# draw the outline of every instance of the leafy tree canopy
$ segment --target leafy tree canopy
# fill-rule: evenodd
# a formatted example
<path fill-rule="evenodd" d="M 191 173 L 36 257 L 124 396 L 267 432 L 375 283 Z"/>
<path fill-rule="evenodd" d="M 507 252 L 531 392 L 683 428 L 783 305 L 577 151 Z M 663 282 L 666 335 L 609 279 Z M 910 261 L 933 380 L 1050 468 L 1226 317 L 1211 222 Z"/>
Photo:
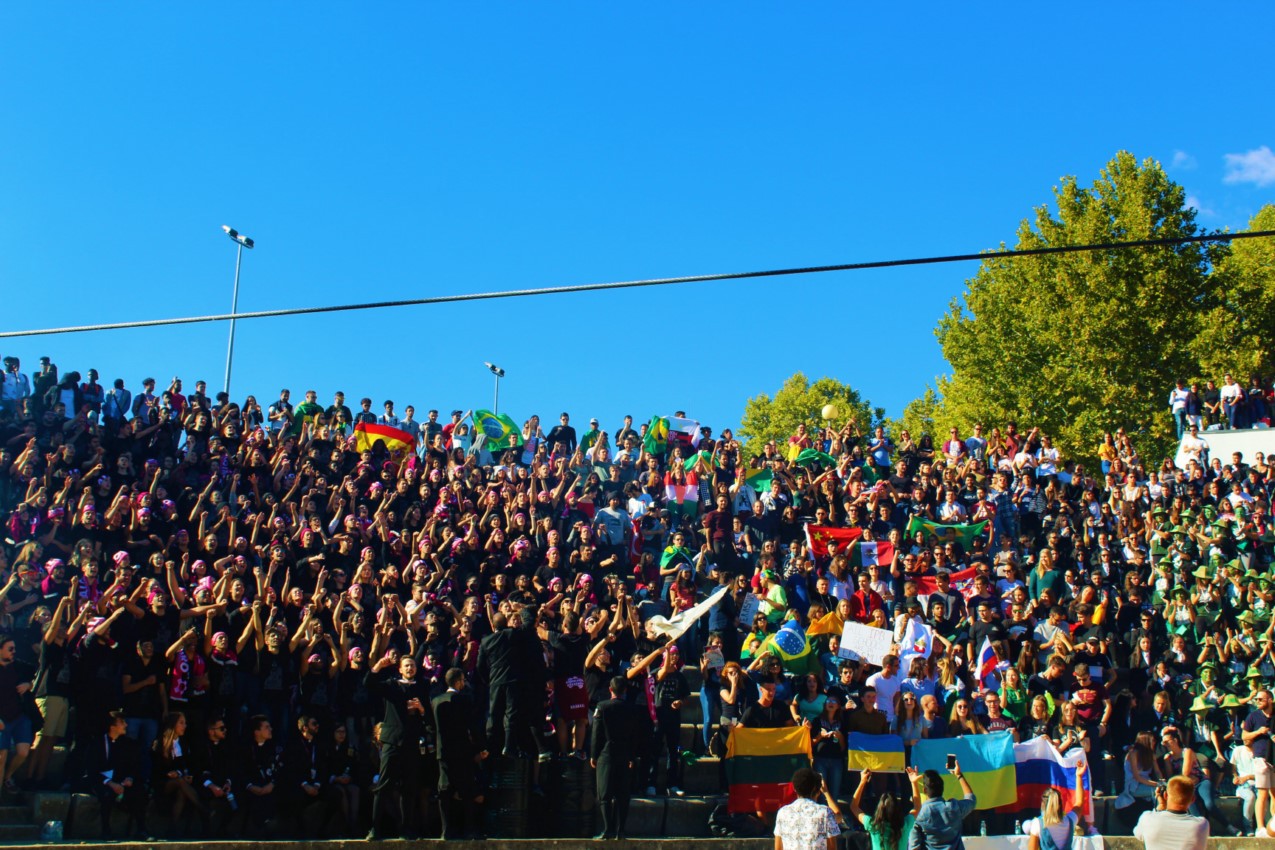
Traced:
<path fill-rule="evenodd" d="M 840 428 L 852 419 L 865 434 L 884 419 L 884 409 L 874 407 L 853 388 L 827 376 L 812 383 L 800 371 L 787 379 L 773 397 L 764 394 L 748 399 L 739 429 L 746 453 L 759 455 L 765 443 L 774 440 L 782 446 L 796 431 L 798 425 L 804 423 L 810 429 L 828 426 Z M 829 404 L 836 406 L 836 418 L 826 424 L 822 418 L 823 408 Z"/>
<path fill-rule="evenodd" d="M 1218 277 L 1208 272 L 1229 253 L 1223 245 L 1188 244 L 1171 247 L 1104 251 L 985 261 L 935 330 L 953 373 L 939 380 L 940 402 L 937 417 L 966 431 L 977 421 L 1000 424 L 1010 420 L 1042 428 L 1067 455 L 1092 456 L 1104 433 L 1122 426 L 1134 433 L 1145 458 L 1167 453 L 1175 435 L 1165 402 L 1175 379 L 1197 373 L 1196 340 L 1202 319 L 1226 304 Z M 1154 160 L 1137 161 L 1130 153 L 1120 152 L 1089 188 L 1068 176 L 1054 192 L 1057 214 L 1044 205 L 1020 225 L 1016 247 L 1021 249 L 1200 235 L 1193 209 L 1185 205 L 1185 193 Z"/>

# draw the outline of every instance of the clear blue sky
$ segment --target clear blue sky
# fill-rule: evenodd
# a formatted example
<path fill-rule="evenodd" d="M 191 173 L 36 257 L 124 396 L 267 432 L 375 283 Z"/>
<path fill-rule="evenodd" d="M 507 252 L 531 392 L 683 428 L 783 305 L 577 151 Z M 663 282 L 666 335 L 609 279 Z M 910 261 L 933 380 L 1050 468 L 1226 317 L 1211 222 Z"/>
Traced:
<path fill-rule="evenodd" d="M 218 227 L 227 223 L 258 240 L 244 262 L 240 308 L 248 310 L 973 251 L 997 246 L 1067 173 L 1089 182 L 1120 148 L 1159 159 L 1190 192 L 1206 226 L 1239 228 L 1275 194 L 1275 127 L 1268 101 L 1275 75 L 1269 54 L 1275 10 L 1265 4 L 1029 7 L 911 7 L 882 12 L 869 4 L 432 4 L 93 4 L 58 7 L 33 2 L 0 4 L 0 288 L 6 330 L 229 311 L 235 248 Z M 500 407 L 520 421 L 533 411 L 552 422 L 562 407 L 579 423 L 683 410 L 717 428 L 737 424 L 746 397 L 775 390 L 793 371 L 845 380 L 894 415 L 946 366 L 931 330 L 974 267 L 955 265 L 240 322 L 232 396 L 273 400 L 279 387 L 363 395 L 444 410 L 489 405 L 493 386 L 484 359 L 506 367 Z M 104 378 L 222 381 L 225 324 L 12 340 L 0 344 L 30 367 L 46 353 L 64 370 L 97 367 Z"/>

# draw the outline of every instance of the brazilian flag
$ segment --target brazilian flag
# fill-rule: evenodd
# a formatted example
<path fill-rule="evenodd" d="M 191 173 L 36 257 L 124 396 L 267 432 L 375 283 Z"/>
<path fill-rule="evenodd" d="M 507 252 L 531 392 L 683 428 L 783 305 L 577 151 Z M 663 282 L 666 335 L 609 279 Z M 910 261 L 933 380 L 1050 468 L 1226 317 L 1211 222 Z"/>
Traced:
<path fill-rule="evenodd" d="M 521 433 L 512 419 L 504 414 L 498 414 L 487 410 L 475 410 L 473 418 L 477 429 L 485 435 L 491 447 L 497 449 L 513 448 L 521 445 L 523 441 Z"/>
<path fill-rule="evenodd" d="M 780 658 L 786 671 L 791 673 L 802 674 L 818 668 L 818 659 L 811 649 L 806 632 L 796 620 L 788 620 L 775 634 L 770 636 L 763 645 L 763 651 L 769 651 Z"/>
<path fill-rule="evenodd" d="M 670 423 L 667 417 L 654 416 L 648 426 L 644 438 L 644 451 L 650 455 L 663 455 L 667 450 Z"/>

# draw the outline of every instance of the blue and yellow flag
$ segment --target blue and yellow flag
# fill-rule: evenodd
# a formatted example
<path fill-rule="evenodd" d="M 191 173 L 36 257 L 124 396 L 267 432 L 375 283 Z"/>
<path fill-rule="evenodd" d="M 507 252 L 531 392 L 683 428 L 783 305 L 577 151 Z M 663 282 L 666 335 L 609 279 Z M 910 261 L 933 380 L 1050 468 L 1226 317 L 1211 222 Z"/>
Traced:
<path fill-rule="evenodd" d="M 945 768 L 948 754 L 956 755 L 962 772 L 974 791 L 976 799 L 975 809 L 984 810 L 1015 804 L 1018 799 L 1014 747 L 1011 734 L 1007 731 L 978 735 L 939 739 L 922 739 L 913 745 L 911 756 L 913 765 L 919 771 L 934 770 L 944 777 L 944 797 L 948 799 L 961 799 L 963 795 L 958 782 Z"/>
<path fill-rule="evenodd" d="M 476 428 L 485 435 L 490 446 L 497 449 L 518 447 L 523 442 L 521 434 L 514 421 L 508 415 L 495 413 L 487 410 L 479 409 L 474 411 L 473 417 Z"/>
<path fill-rule="evenodd" d="M 898 735 L 875 735 L 857 732 L 850 732 L 847 737 L 848 769 L 858 771 L 869 769 L 875 772 L 903 772 L 905 767 L 905 753 L 903 739 Z"/>

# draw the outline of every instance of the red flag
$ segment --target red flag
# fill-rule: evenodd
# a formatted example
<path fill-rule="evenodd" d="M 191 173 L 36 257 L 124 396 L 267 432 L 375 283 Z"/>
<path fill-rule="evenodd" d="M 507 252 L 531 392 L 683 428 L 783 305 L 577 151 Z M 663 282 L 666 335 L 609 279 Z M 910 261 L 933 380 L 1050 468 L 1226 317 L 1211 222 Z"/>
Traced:
<path fill-rule="evenodd" d="M 805 530 L 810 551 L 817 561 L 826 561 L 835 553 L 843 550 L 851 542 L 860 538 L 864 531 L 860 528 L 840 528 L 807 524 Z"/>

